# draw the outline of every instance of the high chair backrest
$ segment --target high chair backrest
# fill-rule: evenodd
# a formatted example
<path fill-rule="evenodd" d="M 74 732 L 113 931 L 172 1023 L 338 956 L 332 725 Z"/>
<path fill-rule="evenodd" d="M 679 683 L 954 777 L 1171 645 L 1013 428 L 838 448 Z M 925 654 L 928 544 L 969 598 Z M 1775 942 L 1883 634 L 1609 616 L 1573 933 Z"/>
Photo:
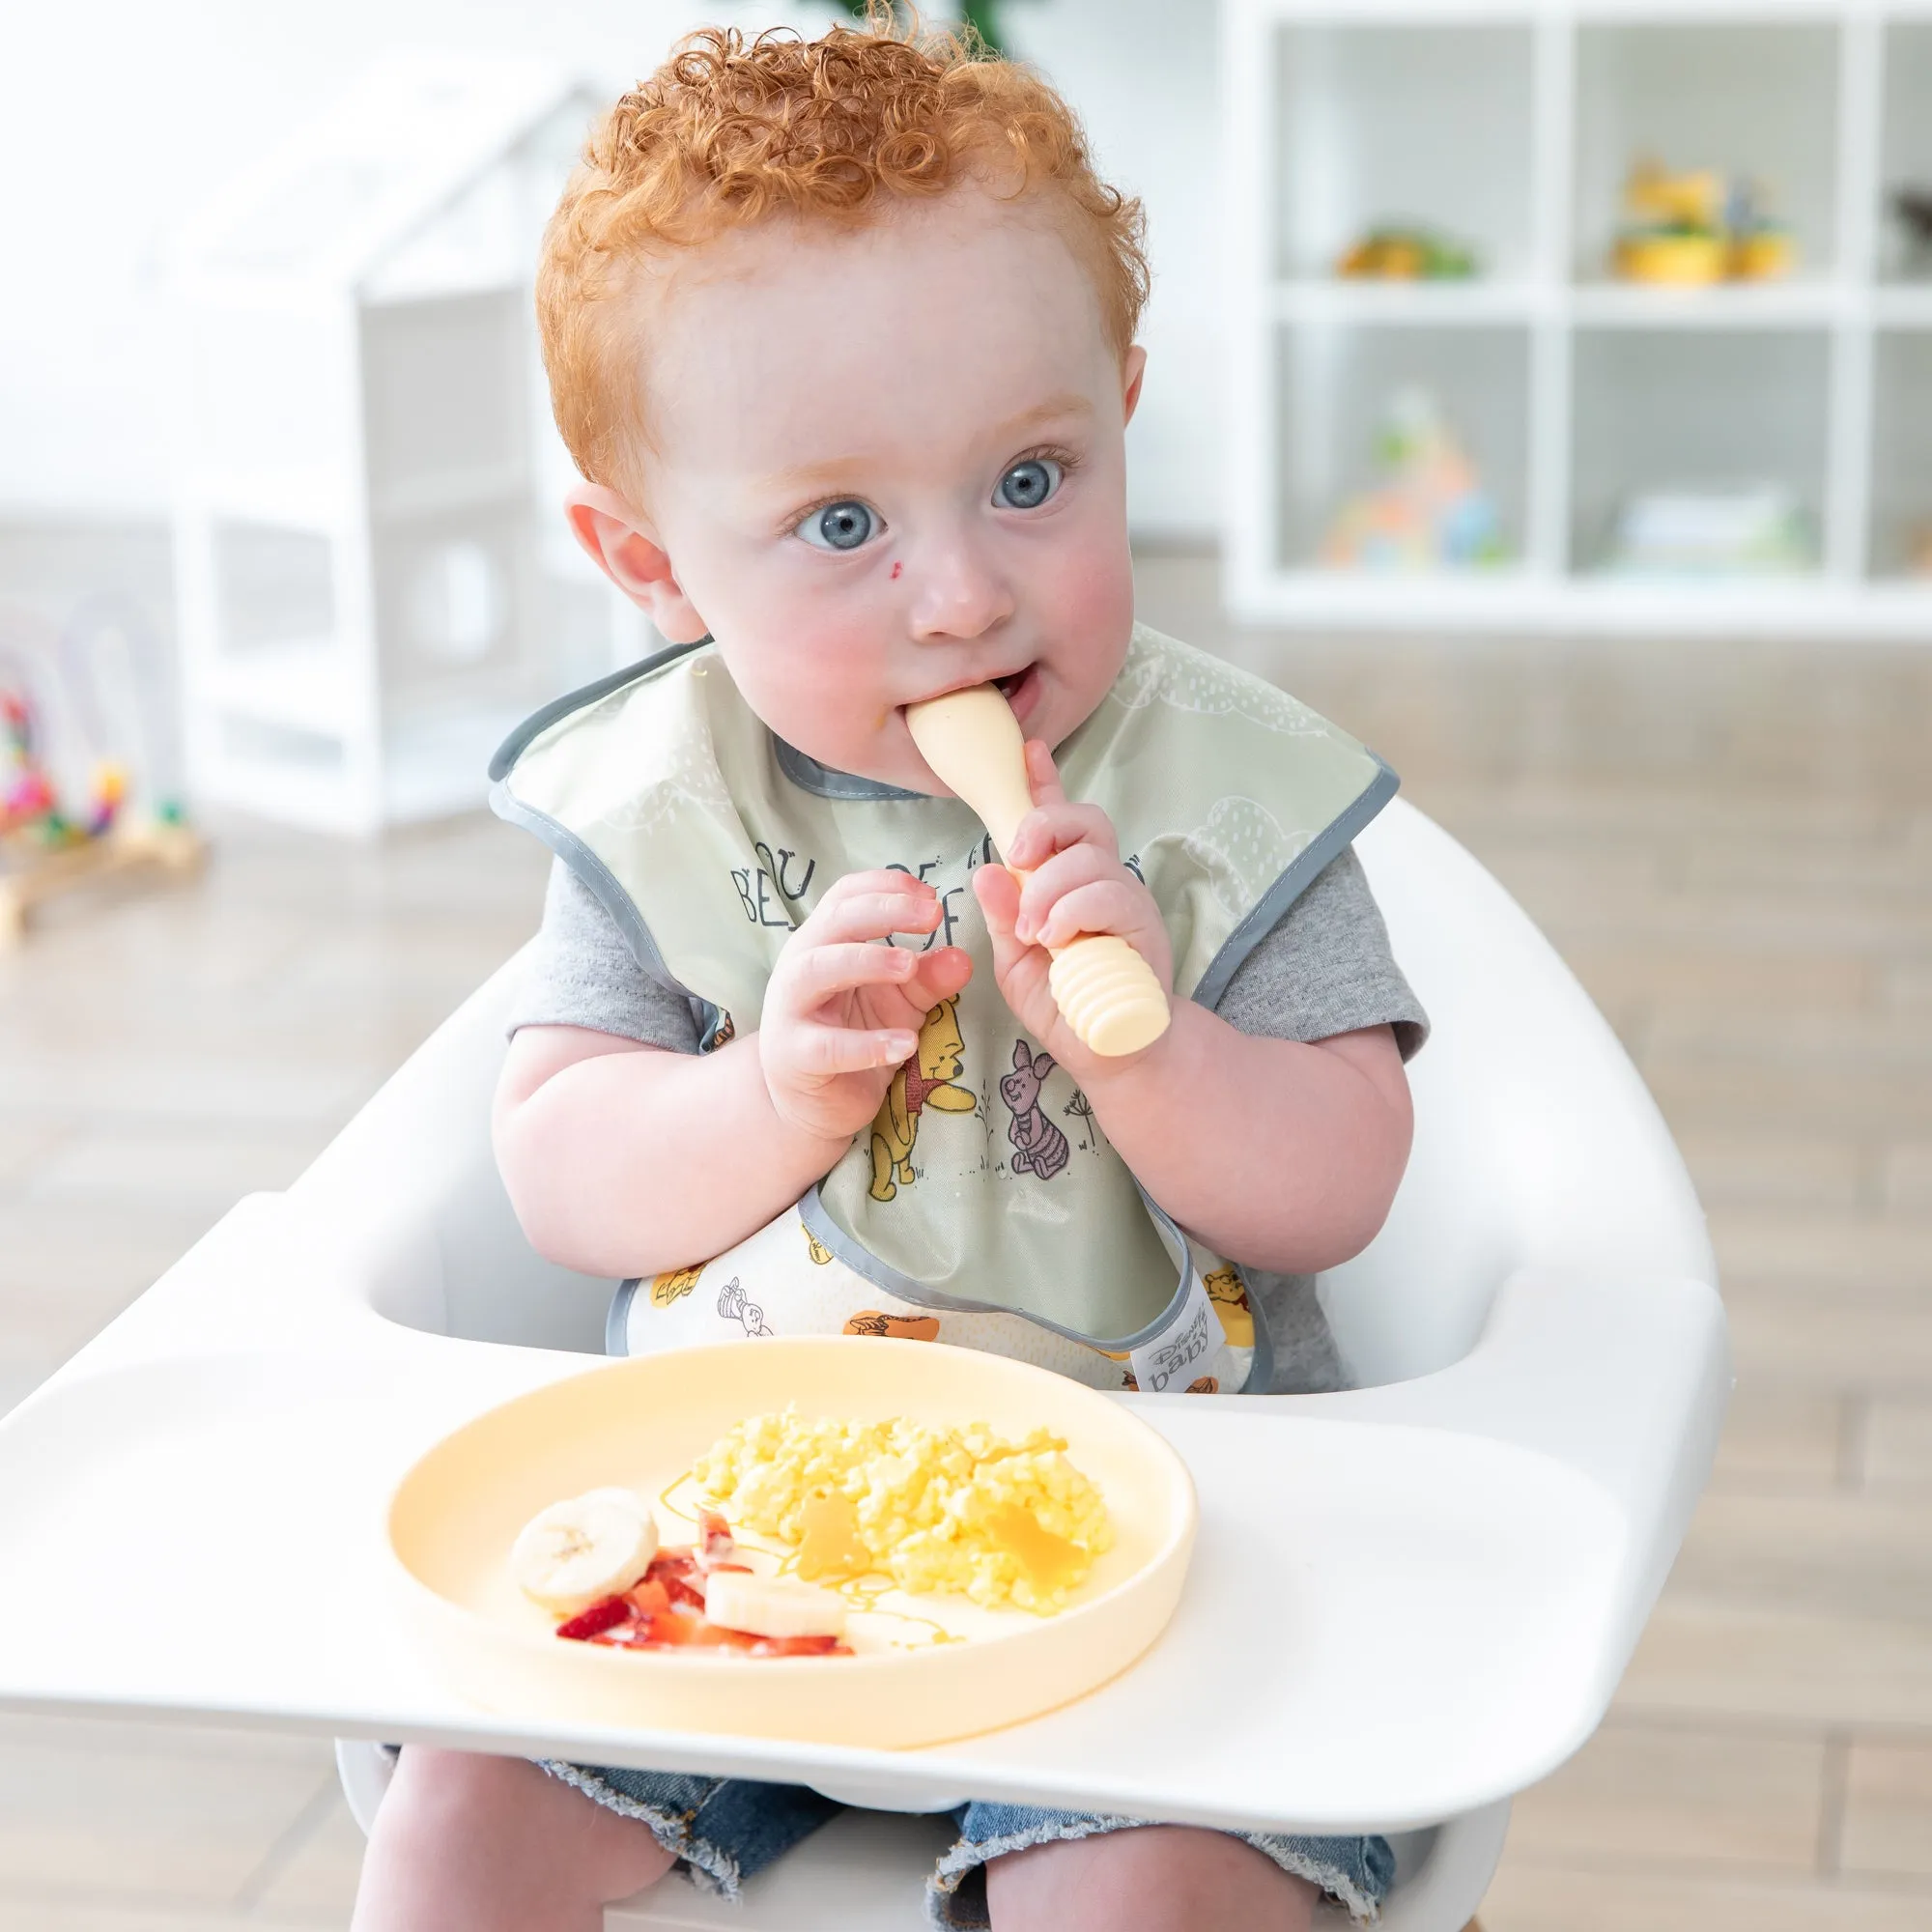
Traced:
<path fill-rule="evenodd" d="M 1388 1225 L 1361 1257 L 1322 1278 L 1321 1295 L 1353 1378 L 1364 1384 L 1403 1379 L 1454 1362 L 1475 1342 L 1497 1286 L 1518 1265 L 1538 1261 L 1715 1277 L 1700 1210 L 1662 1120 L 1613 1035 L 1546 941 L 1495 880 L 1433 822 L 1398 800 L 1356 844 L 1390 927 L 1396 956 L 1432 1017 L 1433 1037 L 1409 1069 L 1417 1105 L 1414 1153 Z M 515 987 L 516 961 L 503 968 L 420 1049 L 291 1191 L 319 1228 L 343 1248 L 382 1312 L 412 1326 L 487 1340 L 600 1351 L 611 1286 L 546 1264 L 525 1242 L 495 1169 L 488 1117 Z"/>
<path fill-rule="evenodd" d="M 1519 1265 L 1544 1263 L 1717 1278 L 1703 1217 L 1682 1160 L 1656 1105 L 1608 1025 L 1526 914 L 1466 850 L 1414 808 L 1395 801 L 1355 844 L 1390 930 L 1393 952 L 1433 1021 L 1430 1041 L 1409 1066 L 1417 1124 L 1409 1166 L 1387 1224 L 1362 1256 L 1322 1277 L 1320 1294 L 1353 1379 L 1365 1385 L 1405 1379 L 1453 1363 L 1476 1342 L 1497 1285 Z"/>

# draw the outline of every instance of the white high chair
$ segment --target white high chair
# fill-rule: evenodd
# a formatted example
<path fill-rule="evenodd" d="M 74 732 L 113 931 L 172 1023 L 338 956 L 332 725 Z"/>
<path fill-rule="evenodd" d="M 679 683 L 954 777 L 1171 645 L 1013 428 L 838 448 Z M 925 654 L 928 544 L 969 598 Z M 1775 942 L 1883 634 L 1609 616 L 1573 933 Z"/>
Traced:
<path fill-rule="evenodd" d="M 350 1804 L 366 1829 L 388 1776 L 382 1738 L 803 1781 L 859 1804 L 753 1882 L 736 1909 L 673 1881 L 610 1914 L 611 1927 L 912 1932 L 942 1825 L 908 1813 L 980 1796 L 1228 1826 L 1392 1834 L 1400 1872 L 1382 1919 L 1391 1932 L 1458 1932 L 1478 1905 L 1500 1855 L 1510 1798 L 1573 1753 L 1599 1722 L 1675 1552 L 1712 1458 L 1729 1381 L 1722 1317 L 1701 1214 L 1665 1125 L 1604 1020 L 1503 889 L 1430 820 L 1398 802 L 1357 841 L 1403 965 L 1435 1026 L 1412 1070 L 1418 1130 L 1391 1220 L 1364 1256 L 1323 1278 L 1321 1296 L 1358 1389 L 1330 1397 L 1122 1397 L 1173 1440 L 1195 1471 L 1203 1517 L 1190 1583 L 1169 1632 L 1125 1676 L 1047 1718 L 952 1745 L 898 1753 L 734 1738 L 555 1729 L 471 1709 L 438 1688 L 394 1634 L 384 1601 L 381 1503 L 408 1462 L 459 1421 L 600 1353 L 611 1287 L 547 1265 L 524 1243 L 495 1173 L 486 1126 L 513 969 L 498 974 L 409 1062 L 287 1195 L 245 1201 L 150 1293 L 0 1426 L 0 1705 L 246 1720 L 335 1735 Z M 141 1618 L 126 1616 L 126 1577 L 142 1578 Z"/>

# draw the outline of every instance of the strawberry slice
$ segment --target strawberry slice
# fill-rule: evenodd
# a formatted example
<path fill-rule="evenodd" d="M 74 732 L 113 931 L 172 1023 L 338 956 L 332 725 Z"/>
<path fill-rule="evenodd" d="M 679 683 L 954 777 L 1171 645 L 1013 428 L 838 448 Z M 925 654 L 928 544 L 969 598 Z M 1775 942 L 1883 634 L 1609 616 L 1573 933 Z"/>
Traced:
<path fill-rule="evenodd" d="M 665 1583 L 647 1577 L 628 1591 L 628 1599 L 639 1619 L 646 1619 L 667 1611 L 670 1606 L 669 1595 Z"/>
<path fill-rule="evenodd" d="M 662 1586 L 672 1605 L 685 1605 L 701 1611 L 705 1604 L 700 1581 L 701 1574 L 694 1552 L 687 1548 L 660 1551 L 648 1568 L 644 1583 Z"/>
<path fill-rule="evenodd" d="M 586 1641 L 634 1619 L 634 1606 L 625 1596 L 618 1595 L 599 1601 L 558 1626 L 555 1633 L 558 1637 L 570 1640 Z"/>
<path fill-rule="evenodd" d="M 854 1655 L 850 1648 L 837 1637 L 821 1635 L 784 1638 L 756 1638 L 751 1645 L 751 1655 L 761 1657 L 842 1656 Z"/>

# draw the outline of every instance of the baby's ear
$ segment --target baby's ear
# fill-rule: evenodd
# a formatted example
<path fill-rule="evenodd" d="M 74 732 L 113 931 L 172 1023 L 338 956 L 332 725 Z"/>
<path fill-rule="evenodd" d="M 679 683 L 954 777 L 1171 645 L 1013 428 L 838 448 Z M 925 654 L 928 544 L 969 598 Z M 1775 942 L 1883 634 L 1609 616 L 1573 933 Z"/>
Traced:
<path fill-rule="evenodd" d="M 1147 358 L 1146 350 L 1138 343 L 1129 348 L 1122 366 L 1123 387 L 1123 421 L 1131 422 L 1141 396 Z"/>
<path fill-rule="evenodd" d="M 663 636 L 672 643 L 696 642 L 710 630 L 678 584 L 668 556 L 640 516 L 618 493 L 606 486 L 583 483 L 566 493 L 565 515 L 582 547 L 617 588 L 643 610 Z"/>

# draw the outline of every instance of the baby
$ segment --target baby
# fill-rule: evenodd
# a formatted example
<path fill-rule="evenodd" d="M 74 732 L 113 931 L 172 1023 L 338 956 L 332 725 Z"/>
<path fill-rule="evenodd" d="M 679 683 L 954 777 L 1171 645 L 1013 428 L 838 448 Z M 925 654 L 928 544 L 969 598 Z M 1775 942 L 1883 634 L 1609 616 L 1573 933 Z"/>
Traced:
<path fill-rule="evenodd" d="M 911 1337 L 1019 1355 L 1102 1387 L 1212 1393 L 1340 1385 L 1311 1277 L 1359 1251 L 1382 1223 L 1406 1160 L 1411 1120 L 1403 1062 L 1425 1029 L 1348 842 L 1393 790 L 1393 776 L 1356 743 L 1275 690 L 1135 624 L 1124 510 L 1124 432 L 1142 387 L 1140 210 L 1096 178 L 1072 115 L 1037 75 L 937 41 L 841 28 L 815 42 L 700 33 L 603 121 L 547 235 L 538 301 L 557 419 L 585 478 L 567 507 L 582 545 L 672 648 L 534 719 L 498 756 L 498 810 L 540 832 L 559 857 L 496 1105 L 496 1144 L 506 1183 L 531 1243 L 570 1268 L 625 1279 L 610 1322 L 619 1351 L 786 1332 Z M 356 1932 L 597 1932 L 603 1909 L 679 1866 L 727 1893 L 838 1809 L 809 1789 L 406 1748 L 368 1849 Z M 1003 1932 L 1305 1927 L 1321 1892 L 1369 1917 L 1390 1882 L 1387 1845 L 970 1804 L 929 1888 L 931 1922 Z M 1035 810 L 999 858 L 913 745 L 907 704 L 994 682 L 1024 728 Z M 1122 937 L 1174 994 L 1167 1034 L 1132 1056 L 1096 1059 L 1063 1023 L 1047 986 L 1048 949 L 1084 932 Z"/>

